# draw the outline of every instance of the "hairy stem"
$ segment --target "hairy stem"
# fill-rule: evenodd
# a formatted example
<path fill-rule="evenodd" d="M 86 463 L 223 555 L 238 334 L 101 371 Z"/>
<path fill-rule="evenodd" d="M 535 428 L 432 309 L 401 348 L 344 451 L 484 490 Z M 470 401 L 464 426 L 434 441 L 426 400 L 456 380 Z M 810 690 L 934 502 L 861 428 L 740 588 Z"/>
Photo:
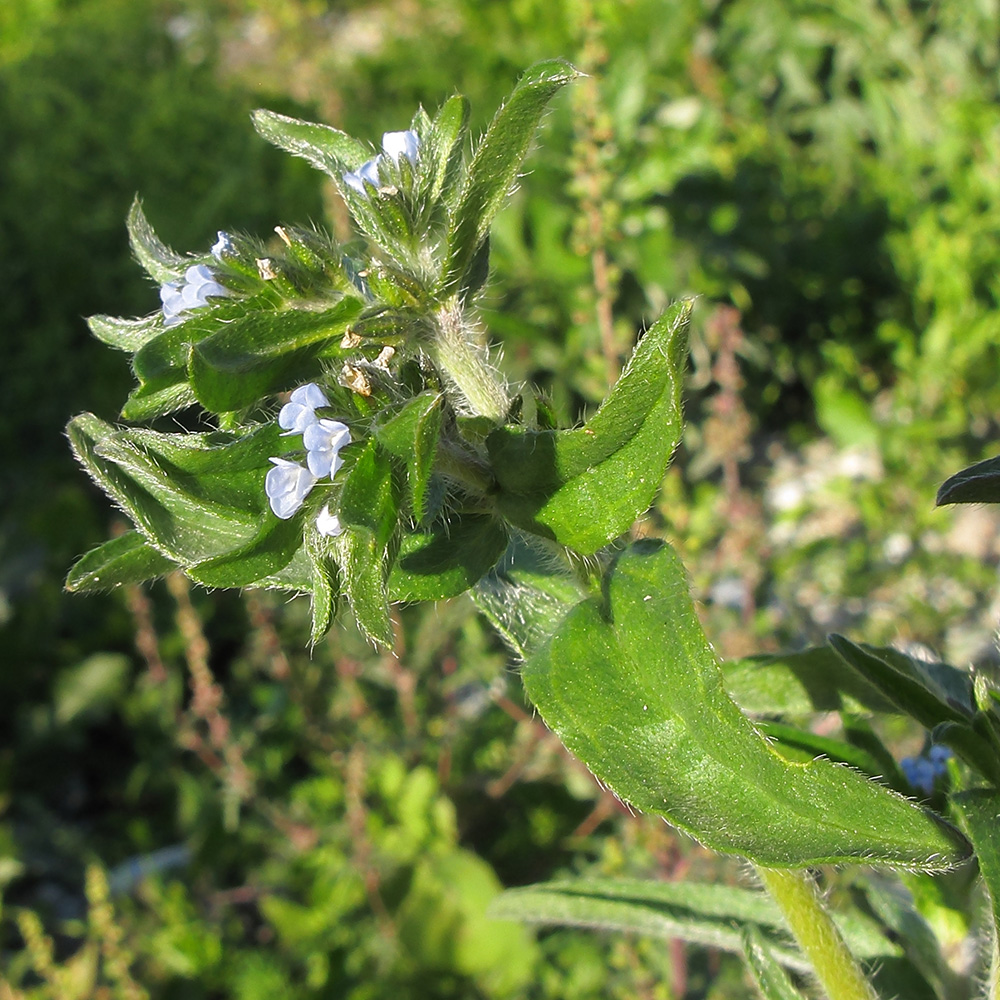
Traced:
<path fill-rule="evenodd" d="M 450 388 L 457 390 L 459 398 L 452 401 L 458 411 L 487 417 L 499 424 L 505 421 L 510 405 L 510 400 L 504 387 L 489 362 L 485 345 L 476 342 L 475 332 L 464 322 L 461 306 L 455 299 L 444 305 L 436 315 L 435 328 L 427 352 L 451 384 Z"/>
<path fill-rule="evenodd" d="M 829 1000 L 877 1000 L 876 994 L 843 939 L 822 902 L 817 888 L 807 872 L 803 870 L 783 870 L 755 866 L 758 876 L 781 910 L 795 938 L 812 965 L 816 975 Z"/>

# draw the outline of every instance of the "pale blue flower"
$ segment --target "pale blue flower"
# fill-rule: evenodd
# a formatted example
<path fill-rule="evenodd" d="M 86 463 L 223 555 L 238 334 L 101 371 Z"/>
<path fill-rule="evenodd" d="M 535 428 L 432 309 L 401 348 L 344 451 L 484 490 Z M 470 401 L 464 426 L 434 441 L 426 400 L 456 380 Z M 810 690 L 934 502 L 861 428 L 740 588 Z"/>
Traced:
<path fill-rule="evenodd" d="M 301 507 L 306 497 L 315 484 L 316 478 L 309 470 L 292 461 L 275 457 L 268 459 L 276 467 L 269 470 L 265 479 L 265 492 L 272 510 L 277 517 L 284 520 L 291 518 Z"/>
<path fill-rule="evenodd" d="M 307 451 L 307 464 L 311 473 L 318 478 L 326 476 L 333 478 L 344 462 L 339 455 L 340 450 L 351 442 L 350 430 L 345 424 L 336 420 L 321 418 L 307 426 L 303 433 L 303 443 Z"/>
<path fill-rule="evenodd" d="M 343 533 L 344 528 L 340 521 L 339 517 L 331 512 L 328 505 L 325 505 L 320 512 L 315 522 L 317 531 L 321 534 L 330 537 L 336 537 Z"/>
<path fill-rule="evenodd" d="M 230 291 L 220 284 L 209 267 L 203 264 L 197 264 L 187 269 L 182 280 L 178 282 L 165 283 L 160 290 L 165 327 L 171 327 L 180 323 L 186 318 L 183 314 L 210 304 L 210 298 L 229 296 Z"/>
<path fill-rule="evenodd" d="M 378 168 L 380 157 L 376 157 L 362 165 L 356 172 L 343 174 L 343 179 L 346 184 L 363 195 L 367 195 L 366 183 L 376 188 L 380 186 L 380 180 Z"/>
<path fill-rule="evenodd" d="M 217 259 L 221 259 L 223 256 L 235 254 L 235 248 L 231 238 L 225 231 L 217 231 L 217 242 L 211 248 L 211 254 Z"/>
<path fill-rule="evenodd" d="M 384 155 L 390 158 L 398 166 L 401 157 L 405 157 L 415 167 L 420 143 L 419 135 L 411 130 L 384 133 L 382 139 L 383 153 L 366 162 L 354 172 L 345 173 L 342 179 L 346 185 L 363 195 L 369 194 L 366 185 L 370 185 L 376 189 L 380 187 L 381 181 L 379 167 Z"/>
<path fill-rule="evenodd" d="M 308 383 L 299 387 L 291 393 L 289 402 L 284 405 L 279 412 L 278 421 L 279 426 L 288 434 L 303 433 L 307 427 L 316 421 L 315 409 L 329 405 L 326 397 L 318 386 L 314 383 Z"/>
<path fill-rule="evenodd" d="M 387 132 L 382 135 L 382 147 L 385 154 L 392 158 L 397 165 L 401 156 L 406 158 L 415 166 L 420 145 L 420 137 L 413 130 Z"/>

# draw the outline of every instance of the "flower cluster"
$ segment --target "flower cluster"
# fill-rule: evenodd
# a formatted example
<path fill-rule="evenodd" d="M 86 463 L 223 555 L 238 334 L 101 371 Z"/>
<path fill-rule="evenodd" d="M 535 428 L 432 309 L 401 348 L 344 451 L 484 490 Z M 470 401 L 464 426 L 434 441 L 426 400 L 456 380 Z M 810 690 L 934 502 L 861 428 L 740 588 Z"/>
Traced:
<path fill-rule="evenodd" d="M 178 282 L 169 282 L 162 285 L 160 291 L 164 321 L 164 327 L 172 327 L 184 321 L 186 312 L 209 305 L 209 297 L 226 297 L 230 295 L 230 291 L 218 282 L 215 275 L 207 265 L 197 264 L 187 269 L 182 280 Z M 220 231 L 217 235 L 217 241 L 211 249 L 212 255 L 218 260 L 225 254 L 232 254 L 234 250 L 231 238 L 225 233 Z"/>
<path fill-rule="evenodd" d="M 286 435 L 301 433 L 306 451 L 306 467 L 290 460 L 277 457 L 269 458 L 275 467 L 269 470 L 265 479 L 265 492 L 274 515 L 282 519 L 291 518 L 301 507 L 306 497 L 319 479 L 328 476 L 332 479 L 343 464 L 339 451 L 351 441 L 349 428 L 340 421 L 318 417 L 315 410 L 329 405 L 321 389 L 314 383 L 307 383 L 293 391 L 289 400 L 279 412 L 278 423 Z M 316 527 L 321 534 L 334 537 L 342 533 L 343 529 L 338 517 L 326 505 L 317 516 Z"/>
<path fill-rule="evenodd" d="M 354 172 L 345 173 L 342 178 L 348 186 L 363 195 L 367 195 L 366 183 L 377 189 L 380 185 L 379 165 L 384 156 L 390 157 L 397 166 L 401 157 L 406 158 L 415 167 L 420 146 L 419 136 L 411 130 L 384 133 L 382 139 L 383 153 L 365 163 Z"/>
<path fill-rule="evenodd" d="M 951 750 L 943 745 L 936 744 L 930 747 L 927 756 L 908 757 L 901 760 L 900 765 L 905 777 L 911 786 L 927 795 L 932 795 L 936 779 L 947 772 L 947 762 L 952 756 Z"/>

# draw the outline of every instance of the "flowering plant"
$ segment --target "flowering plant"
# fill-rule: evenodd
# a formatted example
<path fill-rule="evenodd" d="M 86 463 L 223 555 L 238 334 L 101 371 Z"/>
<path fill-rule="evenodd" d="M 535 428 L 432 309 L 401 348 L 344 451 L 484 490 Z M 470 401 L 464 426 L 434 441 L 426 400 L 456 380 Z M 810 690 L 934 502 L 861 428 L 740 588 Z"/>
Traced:
<path fill-rule="evenodd" d="M 698 622 L 679 558 L 663 541 L 620 541 L 654 499 L 681 435 L 681 394 L 691 302 L 677 302 L 647 330 L 607 399 L 581 428 L 558 428 L 543 397 L 508 386 L 494 365 L 474 307 L 488 272 L 490 224 L 508 195 L 548 100 L 577 74 L 559 61 L 537 65 L 523 77 L 467 159 L 468 105 L 462 97 L 450 98 L 432 119 L 421 109 L 405 131 L 385 133 L 380 152 L 336 129 L 260 111 L 254 121 L 261 135 L 326 172 L 337 186 L 365 243 L 350 251 L 319 230 L 279 226 L 274 244 L 223 232 L 209 253 L 187 258 L 159 241 L 136 203 L 128 219 L 134 254 L 161 288 L 162 309 L 142 319 L 92 317 L 94 335 L 130 355 L 137 380 L 117 427 L 86 413 L 69 423 L 69 439 L 82 464 L 136 525 L 83 557 L 69 573 L 68 587 L 85 592 L 155 578 L 176 567 L 205 587 L 270 587 L 311 595 L 313 642 L 321 641 L 342 601 L 373 644 L 391 645 L 390 603 L 443 599 L 468 590 L 520 659 L 526 691 L 547 723 L 605 784 L 636 807 L 659 815 L 713 849 L 750 858 L 784 916 L 768 915 L 739 891 L 712 898 L 688 894 L 670 933 L 704 941 L 706 921 L 742 922 L 746 937 L 718 935 L 719 944 L 743 949 L 766 996 L 793 996 L 777 962 L 800 969 L 808 963 L 782 937 L 785 920 L 832 998 L 871 997 L 865 975 L 804 872 L 817 864 L 854 862 L 936 873 L 962 864 L 974 845 L 991 886 L 1000 875 L 1000 848 L 989 822 L 1000 810 L 1000 714 L 995 691 L 984 678 L 833 636 L 825 649 L 721 667 Z M 641 927 L 665 904 L 661 889 L 629 887 L 627 906 L 613 887 L 576 883 L 508 894 L 499 911 L 529 919 Z M 898 766 L 871 727 L 856 721 L 843 741 L 746 715 L 781 719 L 804 700 L 817 710 L 910 715 L 935 737 L 928 763 Z M 197 405 L 212 430 L 168 433 L 141 425 Z"/>

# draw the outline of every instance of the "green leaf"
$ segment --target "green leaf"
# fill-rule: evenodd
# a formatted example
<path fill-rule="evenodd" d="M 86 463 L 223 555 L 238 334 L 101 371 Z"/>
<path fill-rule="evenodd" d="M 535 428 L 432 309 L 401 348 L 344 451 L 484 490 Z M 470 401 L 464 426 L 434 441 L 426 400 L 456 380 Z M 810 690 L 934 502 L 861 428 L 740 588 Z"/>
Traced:
<path fill-rule="evenodd" d="M 514 536 L 502 561 L 493 572 L 482 578 L 474 589 L 472 596 L 477 606 L 501 635 L 518 657 L 526 659 L 537 651 L 553 634 L 562 620 L 583 595 L 579 581 L 572 576 L 568 568 L 554 563 L 551 554 L 536 549 L 523 537 Z"/>
<path fill-rule="evenodd" d="M 756 928 L 749 928 L 744 930 L 742 937 L 744 955 L 757 987 L 763 1000 L 804 1000 L 803 994 L 798 991 L 781 965 L 775 950 L 764 938 Z"/>
<path fill-rule="evenodd" d="M 864 877 L 866 899 L 874 914 L 895 936 L 905 950 L 906 956 L 920 972 L 925 980 L 941 985 L 938 995 L 948 996 L 953 994 L 956 976 L 942 952 L 942 946 L 932 928 L 916 907 L 909 891 L 898 879 L 885 877 L 873 871 Z M 910 994 L 896 990 L 893 995 L 906 996 Z"/>
<path fill-rule="evenodd" d="M 473 586 L 495 565 L 507 546 L 507 532 L 501 523 L 491 516 L 482 514 L 459 514 L 448 519 L 447 523 L 436 524 L 428 531 L 407 532 L 403 535 L 400 550 L 389 577 L 389 595 L 393 601 L 410 602 L 440 600 L 458 595 Z"/>
<path fill-rule="evenodd" d="M 140 264 L 154 280 L 161 284 L 180 278 L 189 266 L 193 263 L 192 259 L 176 253 L 160 241 L 143 213 L 140 200 L 136 197 L 127 216 L 127 224 L 131 248 L 136 258 Z"/>
<path fill-rule="evenodd" d="M 185 566 L 239 548 L 250 541 L 258 531 L 258 518 L 247 512 L 221 503 L 200 499 L 194 484 L 170 473 L 159 458 L 135 436 L 138 432 L 119 430 L 90 414 L 82 414 L 69 423 L 67 432 L 75 454 L 97 483 L 127 512 L 146 541 L 170 559 Z M 155 432 L 140 432 L 150 436 Z"/>
<path fill-rule="evenodd" d="M 850 769 L 823 760 L 789 764 L 767 742 L 723 690 L 721 671 L 694 612 L 682 564 L 669 545 L 640 541 L 624 551 L 606 580 L 607 599 L 591 598 L 575 606 L 546 646 L 526 663 L 522 673 L 527 692 L 546 722 L 595 775 L 624 800 L 663 817 L 716 851 L 742 855 L 769 867 L 794 867 L 851 860 L 913 868 L 942 869 L 955 864 L 968 854 L 963 839 L 939 818 Z"/>
<path fill-rule="evenodd" d="M 66 725 L 88 717 L 110 714 L 115 704 L 119 702 L 127 687 L 130 670 L 129 658 L 122 654 L 96 653 L 74 666 L 60 672 L 55 682 L 53 694 L 53 717 L 59 725 Z"/>
<path fill-rule="evenodd" d="M 939 489 L 935 501 L 937 506 L 956 503 L 1000 503 L 1000 457 L 995 457 L 975 464 L 955 474 L 945 481 Z"/>
<path fill-rule="evenodd" d="M 339 592 L 338 575 L 336 568 L 326 556 L 315 551 L 312 555 L 313 573 L 311 603 L 311 625 L 310 640 L 312 645 L 316 645 L 328 632 L 336 607 L 336 600 Z"/>
<path fill-rule="evenodd" d="M 819 756 L 848 765 L 872 777 L 882 776 L 881 764 L 870 754 L 858 747 L 844 741 L 822 736 L 785 724 L 773 722 L 760 722 L 756 724 L 759 731 L 772 740 L 783 756 L 793 760 L 811 760 Z"/>
<path fill-rule="evenodd" d="M 375 433 L 378 441 L 391 455 L 405 463 L 414 518 L 419 522 L 426 518 L 428 507 L 428 490 L 436 456 L 441 424 L 443 394 L 426 391 L 412 399 L 399 411 L 377 429 Z"/>
<path fill-rule="evenodd" d="M 583 428 L 569 431 L 540 431 L 509 427 L 497 428 L 486 441 L 500 491 L 497 498 L 498 509 L 512 522 L 528 530 L 545 535 L 584 554 L 591 554 L 628 529 L 655 499 L 682 430 L 681 398 L 687 327 L 693 303 L 685 300 L 669 308 L 639 343 L 627 367 L 607 399 Z"/>
<path fill-rule="evenodd" d="M 150 545 L 136 531 L 130 531 L 103 543 L 79 559 L 70 570 L 65 585 L 68 591 L 87 593 L 113 589 L 126 584 L 136 584 L 160 577 L 176 568 L 176 564 L 162 555 Z"/>
<path fill-rule="evenodd" d="M 394 639 L 390 617 L 384 566 L 383 548 L 379 546 L 373 532 L 361 527 L 348 527 L 337 540 L 338 560 L 344 590 L 359 626 L 368 639 L 389 649 L 393 646 Z"/>
<path fill-rule="evenodd" d="M 453 292 L 458 290 L 497 213 L 508 197 L 544 109 L 556 92 L 580 74 L 564 60 L 554 60 L 537 64 L 526 71 L 503 106 L 499 109 L 475 153 L 460 200 L 456 207 L 448 244 L 445 290 Z"/>
<path fill-rule="evenodd" d="M 90 316 L 87 320 L 88 327 L 97 339 L 110 346 L 126 352 L 134 352 L 138 350 L 162 331 L 161 315 L 156 313 L 146 317 L 131 319 L 101 315 Z"/>
<path fill-rule="evenodd" d="M 969 725 L 975 713 L 972 680 L 968 674 L 946 664 L 925 662 L 889 648 L 878 649 L 864 644 L 854 643 L 840 635 L 833 634 L 828 637 L 829 643 L 840 657 L 901 710 L 930 730 L 943 721 Z"/>
<path fill-rule="evenodd" d="M 535 924 L 582 927 L 637 933 L 660 939 L 680 938 L 690 943 L 738 953 L 742 950 L 741 926 L 755 928 L 787 967 L 806 973 L 812 970 L 788 933 L 782 915 L 770 897 L 758 891 L 717 884 L 588 878 L 560 880 L 506 891 L 490 905 L 490 914 L 499 919 L 514 919 Z M 879 934 L 870 922 L 837 915 L 835 920 L 856 955 L 879 960 L 900 953 L 898 948 Z"/>
<path fill-rule="evenodd" d="M 196 404 L 197 400 L 181 369 L 161 378 L 144 383 L 132 391 L 121 411 L 122 419 L 135 422 L 147 421 Z"/>
<path fill-rule="evenodd" d="M 723 663 L 726 690 L 744 710 L 754 715 L 792 715 L 805 716 L 814 712 L 845 711 L 856 713 L 899 713 L 899 708 L 864 679 L 828 646 L 791 653 L 755 656 Z"/>
<path fill-rule="evenodd" d="M 389 455 L 380 447 L 375 439 L 370 439 L 364 446 L 346 477 L 341 494 L 339 515 L 342 523 L 364 528 L 371 533 L 381 555 L 395 532 L 398 519 L 398 506 Z"/>
<path fill-rule="evenodd" d="M 435 202 L 443 193 L 447 194 L 453 190 L 461 168 L 463 147 L 468 130 L 470 108 L 468 100 L 460 95 L 455 95 L 443 104 L 433 122 L 425 143 L 424 155 L 434 164 L 428 195 L 431 202 Z"/>
<path fill-rule="evenodd" d="M 354 170 L 373 155 L 370 148 L 343 132 L 326 125 L 308 122 L 260 109 L 252 113 L 253 124 L 260 135 L 268 141 L 294 155 L 305 159 L 340 183 L 344 172 Z"/>
<path fill-rule="evenodd" d="M 113 439 L 116 443 L 128 445 L 146 455 L 185 492 L 197 500 L 228 507 L 257 519 L 269 511 L 263 487 L 264 478 L 271 467 L 270 457 L 280 455 L 287 445 L 276 422 L 268 422 L 237 436 L 224 432 L 192 433 L 162 433 L 143 428 L 118 428 Z"/>
<path fill-rule="evenodd" d="M 346 297 L 331 308 L 316 312 L 297 309 L 249 313 L 228 323 L 221 329 L 196 343 L 190 351 L 188 371 L 191 383 L 199 402 L 211 412 L 225 412 L 253 405 L 266 395 L 289 387 L 317 373 L 316 358 L 337 345 L 351 322 L 361 311 L 361 301 Z"/>
<path fill-rule="evenodd" d="M 191 566 L 187 571 L 192 579 L 209 587 L 230 588 L 266 586 L 265 580 L 280 572 L 291 560 L 303 542 L 302 517 L 282 520 L 270 515 L 257 533 L 246 545 Z"/>

